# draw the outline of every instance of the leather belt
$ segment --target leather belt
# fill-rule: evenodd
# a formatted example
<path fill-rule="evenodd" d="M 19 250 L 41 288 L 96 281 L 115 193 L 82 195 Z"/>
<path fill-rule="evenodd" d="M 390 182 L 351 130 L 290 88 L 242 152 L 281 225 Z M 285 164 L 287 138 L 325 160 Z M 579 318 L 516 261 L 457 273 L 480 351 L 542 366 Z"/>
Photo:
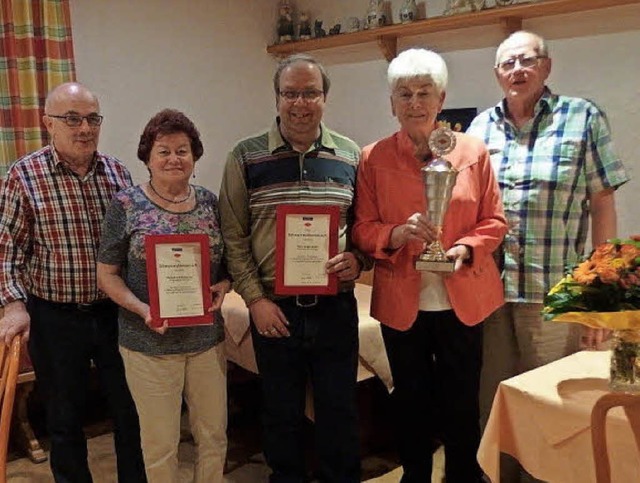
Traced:
<path fill-rule="evenodd" d="M 54 306 L 62 310 L 75 310 L 83 312 L 93 312 L 100 309 L 107 307 L 113 303 L 110 299 L 102 299 L 89 303 L 72 303 L 50 302 L 49 303 Z"/>

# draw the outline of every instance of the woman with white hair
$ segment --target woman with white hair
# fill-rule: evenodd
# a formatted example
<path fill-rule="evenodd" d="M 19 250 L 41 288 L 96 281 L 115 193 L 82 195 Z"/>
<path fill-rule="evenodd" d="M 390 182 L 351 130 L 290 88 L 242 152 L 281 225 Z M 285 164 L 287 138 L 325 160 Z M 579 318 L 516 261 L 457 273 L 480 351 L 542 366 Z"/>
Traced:
<path fill-rule="evenodd" d="M 421 171 L 435 156 L 429 147 L 429 138 L 437 126 L 436 118 L 444 103 L 448 76 L 446 64 L 438 54 L 424 49 L 412 49 L 401 53 L 388 67 L 392 110 L 400 125 L 398 132 L 365 148 L 358 170 L 353 239 L 360 249 L 376 259 L 370 314 L 382 323 L 382 332 L 394 381 L 393 402 L 397 421 L 399 452 L 404 471 L 402 483 L 431 481 L 432 462 L 431 447 L 433 438 L 441 440 L 445 448 L 445 474 L 447 483 L 482 482 L 482 472 L 476 460 L 480 435 L 478 405 L 478 390 L 482 356 L 482 320 L 504 303 L 500 276 L 492 256 L 507 230 L 498 188 L 484 143 L 460 133 L 455 133 L 455 147 L 446 157 L 458 174 L 443 224 L 440 239 L 448 259 L 454 261 L 454 272 L 450 274 L 415 270 L 415 258 L 438 237 L 438 229 L 426 216 L 428 203 Z"/>

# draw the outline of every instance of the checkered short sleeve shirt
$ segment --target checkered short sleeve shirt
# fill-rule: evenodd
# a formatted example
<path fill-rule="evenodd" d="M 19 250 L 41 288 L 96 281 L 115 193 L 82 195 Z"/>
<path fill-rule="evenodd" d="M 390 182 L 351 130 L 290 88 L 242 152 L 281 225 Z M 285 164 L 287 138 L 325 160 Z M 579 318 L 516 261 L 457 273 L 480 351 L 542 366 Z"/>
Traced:
<path fill-rule="evenodd" d="M 503 279 L 505 287 L 505 297 L 508 302 L 542 303 L 544 296 L 553 285 L 562 278 L 566 265 L 574 262 L 584 255 L 589 222 L 589 197 L 607 188 L 615 189 L 629 180 L 621 160 L 615 153 L 606 116 L 593 102 L 584 99 L 555 95 L 546 90 L 536 106 L 534 117 L 519 130 L 506 118 L 504 101 L 478 115 L 469 128 L 468 133 L 483 139 L 488 146 L 492 163 L 502 194 L 505 213 L 509 224 L 509 230 L 502 245 Z"/>

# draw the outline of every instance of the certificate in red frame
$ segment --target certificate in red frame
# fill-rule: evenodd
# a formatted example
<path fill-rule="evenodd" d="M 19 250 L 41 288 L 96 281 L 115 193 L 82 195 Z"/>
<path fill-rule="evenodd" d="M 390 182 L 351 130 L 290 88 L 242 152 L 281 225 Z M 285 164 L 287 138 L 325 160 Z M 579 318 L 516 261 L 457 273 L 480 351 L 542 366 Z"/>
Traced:
<path fill-rule="evenodd" d="M 166 319 L 170 327 L 205 325 L 213 323 L 213 313 L 207 312 L 213 303 L 210 291 L 210 274 L 209 237 L 205 234 L 183 234 L 153 235 L 145 235 L 146 261 L 150 311 L 154 327 L 160 327 Z"/>
<path fill-rule="evenodd" d="M 339 207 L 334 205 L 324 206 L 287 204 L 276 207 L 276 261 L 275 294 L 280 295 L 332 295 L 337 293 L 337 274 L 326 274 L 325 263 L 338 253 L 338 236 L 340 212 Z"/>

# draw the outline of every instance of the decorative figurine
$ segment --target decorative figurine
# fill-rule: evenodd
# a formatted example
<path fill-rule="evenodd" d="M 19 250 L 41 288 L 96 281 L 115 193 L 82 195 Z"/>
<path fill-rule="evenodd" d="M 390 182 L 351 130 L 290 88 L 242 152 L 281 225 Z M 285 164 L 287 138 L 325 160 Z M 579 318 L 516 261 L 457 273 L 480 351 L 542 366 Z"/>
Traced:
<path fill-rule="evenodd" d="M 292 8 L 287 0 L 281 0 L 279 7 L 279 18 L 277 24 L 278 43 L 291 42 L 294 38 L 294 26 L 292 16 Z"/>
<path fill-rule="evenodd" d="M 384 4 L 383 0 L 370 0 L 369 5 L 367 12 L 366 22 L 365 27 L 371 29 L 377 28 L 386 25 L 386 16 L 384 12 Z"/>
<path fill-rule="evenodd" d="M 326 37 L 326 32 L 322 27 L 323 21 L 321 20 L 315 20 L 314 25 L 314 33 L 316 38 Z"/>
<path fill-rule="evenodd" d="M 482 10 L 485 6 L 485 0 L 447 0 L 447 7 L 443 13 L 443 15 L 454 15 L 464 13 L 474 12 Z"/>
<path fill-rule="evenodd" d="M 409 23 L 417 20 L 417 6 L 415 0 L 405 0 L 402 6 L 399 11 L 399 18 L 401 23 Z"/>
<path fill-rule="evenodd" d="M 308 14 L 305 12 L 300 12 L 299 19 L 299 40 L 306 40 L 311 39 L 311 23 Z"/>
<path fill-rule="evenodd" d="M 333 27 L 330 28 L 328 35 L 335 35 L 339 34 L 341 29 L 341 25 L 340 23 L 336 23 Z"/>
<path fill-rule="evenodd" d="M 356 17 L 350 17 L 346 19 L 346 32 L 350 33 L 359 31 L 360 29 L 360 20 Z"/>

